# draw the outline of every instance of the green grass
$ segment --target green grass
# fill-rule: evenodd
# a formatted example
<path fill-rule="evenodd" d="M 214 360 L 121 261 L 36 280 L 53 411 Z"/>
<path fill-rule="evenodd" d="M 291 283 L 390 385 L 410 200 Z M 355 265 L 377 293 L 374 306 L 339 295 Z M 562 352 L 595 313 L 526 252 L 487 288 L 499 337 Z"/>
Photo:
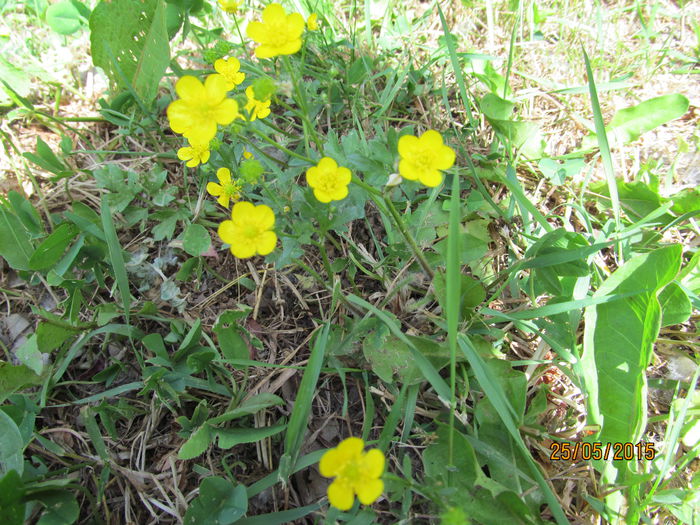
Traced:
<path fill-rule="evenodd" d="M 1 105 L 0 187 L 0 515 L 14 523 L 449 523 L 694 523 L 700 515 L 697 331 L 700 284 L 698 264 L 697 119 L 698 10 L 694 5 L 630 2 L 612 6 L 579 2 L 412 2 L 284 2 L 286 11 L 320 15 L 320 31 L 305 31 L 300 52 L 274 60 L 256 60 L 245 26 L 260 18 L 261 5 L 244 5 L 234 19 L 211 2 L 145 3 L 136 12 L 118 4 L 9 0 L 0 6 Z M 175 155 L 187 143 L 169 127 L 166 109 L 179 95 L 173 85 L 184 74 L 204 79 L 223 56 L 237 56 L 247 80 L 227 95 L 246 106 L 245 88 L 263 77 L 276 84 L 269 117 L 220 125 L 207 162 L 191 169 Z M 328 485 L 317 466 L 325 452 L 352 435 L 386 456 L 381 497 L 341 512 L 329 502 Z M 205 190 L 222 166 L 242 181 L 241 199 L 272 208 L 278 242 L 270 255 L 236 259 L 216 231 L 232 214 Z M 386 184 L 400 169 L 399 139 L 436 129 L 458 157 L 434 189 L 406 179 L 391 187 Z M 348 196 L 325 205 L 317 200 L 304 175 L 326 155 L 352 172 Z M 608 460 L 584 457 L 586 450 L 638 450 L 657 457 Z M 143 24 L 142 8 L 150 21 L 140 36 L 123 31 Z M 92 71 L 91 56 L 112 72 Z M 123 18 L 115 22 L 108 8 L 120 9 Z M 121 45 L 133 50 L 114 62 Z"/>

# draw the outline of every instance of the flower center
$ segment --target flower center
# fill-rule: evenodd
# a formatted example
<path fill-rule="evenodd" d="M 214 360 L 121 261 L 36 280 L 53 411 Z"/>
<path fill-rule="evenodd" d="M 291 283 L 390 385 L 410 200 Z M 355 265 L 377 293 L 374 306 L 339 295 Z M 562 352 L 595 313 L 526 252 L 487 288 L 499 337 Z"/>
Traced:
<path fill-rule="evenodd" d="M 342 472 L 341 476 L 349 481 L 354 485 L 363 480 L 363 476 L 355 461 L 350 461 L 344 468 Z"/>
<path fill-rule="evenodd" d="M 242 227 L 243 236 L 249 239 L 254 239 L 260 236 L 260 229 L 257 225 L 249 224 Z"/>
<path fill-rule="evenodd" d="M 430 152 L 424 151 L 420 151 L 412 158 L 413 162 L 419 169 L 424 170 L 429 170 L 432 165 L 432 156 Z"/>
<path fill-rule="evenodd" d="M 223 192 L 233 200 L 237 200 L 240 196 L 240 186 L 234 182 L 223 185 Z"/>
<path fill-rule="evenodd" d="M 286 25 L 283 23 L 275 22 L 270 25 L 270 40 L 269 44 L 274 47 L 282 47 L 287 43 L 288 39 L 288 35 L 286 29 Z"/>

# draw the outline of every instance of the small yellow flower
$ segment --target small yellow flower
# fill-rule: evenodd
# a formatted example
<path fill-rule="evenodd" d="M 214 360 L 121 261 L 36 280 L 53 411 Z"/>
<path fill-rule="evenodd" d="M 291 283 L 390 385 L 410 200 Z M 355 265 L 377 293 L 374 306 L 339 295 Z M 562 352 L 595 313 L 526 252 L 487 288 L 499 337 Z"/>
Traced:
<path fill-rule="evenodd" d="M 253 158 L 253 154 L 250 152 L 244 149 L 243 156 L 246 160 Z"/>
<path fill-rule="evenodd" d="M 204 84 L 194 76 L 182 76 L 175 85 L 176 92 L 180 99 L 172 101 L 166 110 L 170 126 L 174 132 L 182 134 L 193 143 L 209 143 L 215 136 L 217 129 L 217 124 L 225 125 L 231 123 L 238 115 L 238 105 L 235 100 L 226 98 L 226 81 L 223 76 L 216 74 L 207 76 Z"/>
<path fill-rule="evenodd" d="M 315 13 L 310 14 L 310 15 L 307 20 L 307 27 L 309 31 L 314 31 L 319 29 L 318 20 L 318 15 Z"/>
<path fill-rule="evenodd" d="M 438 186 L 442 181 L 442 175 L 440 171 L 451 168 L 455 161 L 455 153 L 451 148 L 443 144 L 441 134 L 434 130 L 428 130 L 419 137 L 408 135 L 400 137 L 398 144 L 398 150 L 401 157 L 399 165 L 399 172 L 402 177 L 409 180 L 418 180 L 423 184 L 429 187 Z"/>
<path fill-rule="evenodd" d="M 262 14 L 263 22 L 255 21 L 248 23 L 246 32 L 248 37 L 260 44 L 255 50 L 256 58 L 270 58 L 281 55 L 290 55 L 296 53 L 302 46 L 301 36 L 304 30 L 305 22 L 302 16 L 298 12 L 287 15 L 283 7 L 277 3 L 271 3 L 264 10 Z"/>
<path fill-rule="evenodd" d="M 266 255 L 272 252 L 276 246 L 277 236 L 272 230 L 275 220 L 274 212 L 266 205 L 254 205 L 250 202 L 238 202 L 233 206 L 231 220 L 222 221 L 218 229 L 218 235 L 226 243 L 230 244 L 230 250 L 235 257 L 242 258 L 248 258 L 257 254 Z"/>
<path fill-rule="evenodd" d="M 342 441 L 336 448 L 328 450 L 322 457 L 319 464 L 320 472 L 323 476 L 336 478 L 328 488 L 328 496 L 330 504 L 342 511 L 348 510 L 353 506 L 355 493 L 362 504 L 369 505 L 376 501 L 383 492 L 384 484 L 380 478 L 384 470 L 385 460 L 383 453 L 378 449 L 372 449 L 363 453 L 364 443 L 361 438 L 351 437 Z"/>
<path fill-rule="evenodd" d="M 252 122 L 258 118 L 266 118 L 270 113 L 271 100 L 263 101 L 256 100 L 253 86 L 249 86 L 246 90 L 246 96 L 248 97 L 248 101 L 244 109 L 248 112 L 249 117 L 248 120 Z"/>
<path fill-rule="evenodd" d="M 230 169 L 226 168 L 219 168 L 217 171 L 217 177 L 219 181 L 219 184 L 211 182 L 208 183 L 206 187 L 207 192 L 213 196 L 218 197 L 217 202 L 222 206 L 228 208 L 230 200 L 237 201 L 240 199 L 241 183 L 238 181 L 232 181 Z"/>
<path fill-rule="evenodd" d="M 324 157 L 319 161 L 318 165 L 310 168 L 306 172 L 306 180 L 308 184 L 313 190 L 314 195 L 316 199 L 323 203 L 327 203 L 334 200 L 341 200 L 348 196 L 348 185 L 351 180 L 351 171 L 347 168 L 338 166 L 335 160 L 328 157 Z"/>
<path fill-rule="evenodd" d="M 204 164 L 210 159 L 210 144 L 206 143 L 202 144 L 190 142 L 190 146 L 182 147 L 177 151 L 177 155 L 180 160 L 186 161 L 186 167 L 195 167 L 201 163 Z"/>
<path fill-rule="evenodd" d="M 241 2 L 236 0 L 218 0 L 218 3 L 221 9 L 230 14 L 235 14 L 240 6 Z"/>
<path fill-rule="evenodd" d="M 240 71 L 240 61 L 234 57 L 230 57 L 226 59 L 217 59 L 214 64 L 214 68 L 219 74 L 223 76 L 226 81 L 226 88 L 230 91 L 245 80 L 246 75 Z"/>

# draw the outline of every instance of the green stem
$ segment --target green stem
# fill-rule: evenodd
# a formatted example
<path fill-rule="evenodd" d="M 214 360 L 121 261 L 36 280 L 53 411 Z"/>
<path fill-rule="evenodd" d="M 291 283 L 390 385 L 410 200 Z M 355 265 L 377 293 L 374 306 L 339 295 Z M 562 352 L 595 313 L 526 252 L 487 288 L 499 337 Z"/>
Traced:
<path fill-rule="evenodd" d="M 249 128 L 257 135 L 265 141 L 272 145 L 278 149 L 293 157 L 308 162 L 312 164 L 317 164 L 311 158 L 301 155 L 279 144 L 256 128 Z M 252 144 L 249 140 L 248 143 L 252 145 Z"/>
<path fill-rule="evenodd" d="M 297 97 L 299 105 L 302 111 L 302 117 L 306 131 L 311 135 L 317 147 L 319 152 L 323 151 L 323 145 L 317 133 L 315 128 L 310 121 L 308 115 L 308 109 L 307 102 L 300 88 L 299 82 L 296 76 L 294 68 L 291 65 L 287 56 L 283 56 L 283 62 L 291 78 Z M 308 152 L 309 148 L 307 134 L 305 132 L 304 136 Z"/>
<path fill-rule="evenodd" d="M 411 249 L 414 255 L 422 267 L 425 273 L 429 276 L 431 280 L 434 278 L 434 272 L 425 258 L 421 250 L 417 245 L 411 234 L 407 230 L 399 214 L 389 196 L 385 194 L 384 201 L 390 214 L 399 230 Z"/>

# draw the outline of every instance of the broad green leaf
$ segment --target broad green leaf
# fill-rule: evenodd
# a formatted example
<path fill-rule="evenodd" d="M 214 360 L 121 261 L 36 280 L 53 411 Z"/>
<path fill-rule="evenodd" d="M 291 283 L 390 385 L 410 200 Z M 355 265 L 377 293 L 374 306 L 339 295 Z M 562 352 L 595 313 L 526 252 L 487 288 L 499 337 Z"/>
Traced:
<path fill-rule="evenodd" d="M 0 200 L 0 255 L 6 260 L 10 267 L 16 270 L 29 270 L 29 260 L 34 250 L 31 243 L 27 230 L 23 227 L 18 217 L 9 211 L 4 203 Z"/>
<path fill-rule="evenodd" d="M 15 215 L 22 223 L 25 229 L 30 233 L 32 237 L 42 236 L 44 231 L 41 217 L 30 201 L 18 192 L 13 190 L 8 192 L 7 196 Z"/>
<path fill-rule="evenodd" d="M 80 510 L 75 495 L 67 490 L 54 490 L 45 490 L 38 493 L 33 493 L 32 496 L 39 500 L 46 508 L 36 525 L 72 525 L 78 518 Z"/>
<path fill-rule="evenodd" d="M 36 141 L 36 153 L 28 152 L 24 152 L 23 156 L 47 171 L 48 171 L 57 175 L 69 175 L 73 173 L 65 164 L 56 157 L 49 145 L 44 142 L 41 138 L 37 136 Z"/>
<path fill-rule="evenodd" d="M 5 525 L 21 525 L 25 522 L 24 517 L 25 511 L 24 494 L 25 490 L 19 474 L 14 469 L 3 475 L 0 470 L 0 511 L 2 511 L 3 521 Z"/>
<path fill-rule="evenodd" d="M 239 325 L 240 312 L 228 310 L 220 315 L 213 328 L 213 332 L 216 334 L 221 352 L 226 359 L 251 359 L 250 349 L 242 334 L 248 335 L 245 330 Z"/>
<path fill-rule="evenodd" d="M 184 525 L 228 525 L 232 524 L 245 514 L 248 508 L 248 502 L 246 488 L 242 485 L 236 485 L 225 479 L 218 477 L 208 477 L 202 481 L 199 490 L 199 496 L 191 502 L 184 519 Z"/>
<path fill-rule="evenodd" d="M 205 423 L 191 435 L 189 439 L 183 444 L 179 451 L 178 456 L 179 459 L 192 459 L 202 454 L 208 447 L 210 443 L 211 434 L 211 430 L 209 425 Z"/>
<path fill-rule="evenodd" d="M 662 197 L 649 185 L 642 182 L 627 182 L 617 179 L 616 184 L 621 207 L 632 221 L 638 221 L 657 209 L 669 200 Z M 599 182 L 591 184 L 590 188 L 591 192 L 606 197 L 606 199 L 600 199 L 602 203 L 608 206 L 610 205 L 610 196 L 609 189 L 606 182 Z M 673 217 L 667 213 L 656 219 L 662 223 L 668 223 Z"/>
<path fill-rule="evenodd" d="M 55 266 L 61 258 L 67 248 L 75 238 L 79 230 L 74 224 L 67 223 L 63 223 L 56 228 L 50 235 L 39 244 L 32 255 L 29 260 L 29 265 L 32 270 L 42 271 L 47 270 Z"/>
<path fill-rule="evenodd" d="M 635 140 L 644 133 L 682 116 L 688 111 L 689 101 L 685 96 L 678 94 L 669 94 L 650 99 L 632 107 L 623 109 L 617 112 L 605 128 L 610 144 L 625 144 Z M 584 138 L 582 145 L 583 149 L 593 147 L 596 143 L 596 136 L 592 135 Z"/>
<path fill-rule="evenodd" d="M 275 426 L 256 428 L 241 428 L 217 429 L 215 432 L 218 437 L 218 447 L 224 449 L 229 449 L 239 444 L 256 442 L 279 433 L 285 429 L 287 425 L 275 425 Z"/>
<path fill-rule="evenodd" d="M 646 426 L 647 408 L 646 369 L 651 362 L 653 347 L 661 325 L 661 310 L 657 297 L 658 291 L 675 277 L 679 269 L 682 250 L 681 245 L 669 245 L 648 253 L 637 256 L 629 260 L 609 277 L 594 294 L 593 298 L 612 294 L 633 293 L 632 297 L 589 306 L 585 309 L 584 348 L 582 363 L 584 377 L 580 378 L 584 383 L 588 394 L 589 424 L 601 424 L 601 430 L 593 438 L 604 443 L 615 442 L 639 441 Z"/>
<path fill-rule="evenodd" d="M 35 372 L 25 365 L 14 365 L 0 360 L 0 404 L 11 394 L 26 387 L 35 385 L 41 382 L 40 377 Z"/>
<path fill-rule="evenodd" d="M 464 274 L 460 274 L 460 304 L 459 308 L 460 314 L 460 318 L 468 317 L 473 309 L 485 300 L 486 294 L 484 287 L 479 281 L 470 276 Z M 435 295 L 443 311 L 447 312 L 446 293 L 447 288 L 445 275 L 441 272 L 436 272 L 434 277 L 433 284 Z"/>
<path fill-rule="evenodd" d="M 4 411 L 0 410 L 0 477 L 12 470 L 16 470 L 20 475 L 23 473 L 24 460 L 23 455 L 23 441 L 19 430 L 14 420 L 8 415 Z"/>
<path fill-rule="evenodd" d="M 51 28 L 56 32 L 63 35 L 69 35 L 77 31 L 82 26 L 82 19 L 80 14 L 74 5 L 68 0 L 62 0 L 49 6 L 46 11 L 46 21 Z"/>
<path fill-rule="evenodd" d="M 677 215 L 681 215 L 699 210 L 700 210 L 700 188 L 696 187 L 697 188 L 686 188 L 675 194 L 670 196 L 670 200 L 672 200 L 673 204 L 671 211 Z"/>
<path fill-rule="evenodd" d="M 679 285 L 674 282 L 670 282 L 661 292 L 658 297 L 661 306 L 662 318 L 661 326 L 663 327 L 683 323 L 688 320 L 692 312 L 692 305 L 687 295 Z"/>
<path fill-rule="evenodd" d="M 402 383 L 406 382 L 410 384 L 421 381 L 422 375 L 419 369 L 411 357 L 409 346 L 391 333 L 388 327 L 375 318 L 367 321 L 369 325 L 362 343 L 362 350 L 373 371 L 379 378 L 388 383 L 394 383 L 394 374 L 398 375 L 398 380 Z"/>
<path fill-rule="evenodd" d="M 211 244 L 211 239 L 207 229 L 198 224 L 190 224 L 185 231 L 183 239 L 183 246 L 185 251 L 192 256 L 198 256 L 207 251 Z"/>
<path fill-rule="evenodd" d="M 42 374 L 44 367 L 44 361 L 42 352 L 38 349 L 38 339 L 36 334 L 32 334 L 17 350 L 15 355 L 20 362 L 30 368 L 38 375 Z"/>
<path fill-rule="evenodd" d="M 127 89 L 127 82 L 142 99 L 149 103 L 156 97 L 159 82 L 168 67 L 170 59 L 169 39 L 166 27 L 165 4 L 162 0 L 102 0 L 95 8 L 90 17 L 90 34 L 92 56 L 94 65 L 102 68 L 107 74 L 111 81 L 122 89 Z"/>
<path fill-rule="evenodd" d="M 514 120 L 513 110 L 514 104 L 491 93 L 482 98 L 480 106 L 484 115 L 495 131 L 515 148 L 521 150 L 523 154 L 529 158 L 540 158 L 544 152 L 545 143 L 541 133 L 540 126 L 533 122 Z"/>

